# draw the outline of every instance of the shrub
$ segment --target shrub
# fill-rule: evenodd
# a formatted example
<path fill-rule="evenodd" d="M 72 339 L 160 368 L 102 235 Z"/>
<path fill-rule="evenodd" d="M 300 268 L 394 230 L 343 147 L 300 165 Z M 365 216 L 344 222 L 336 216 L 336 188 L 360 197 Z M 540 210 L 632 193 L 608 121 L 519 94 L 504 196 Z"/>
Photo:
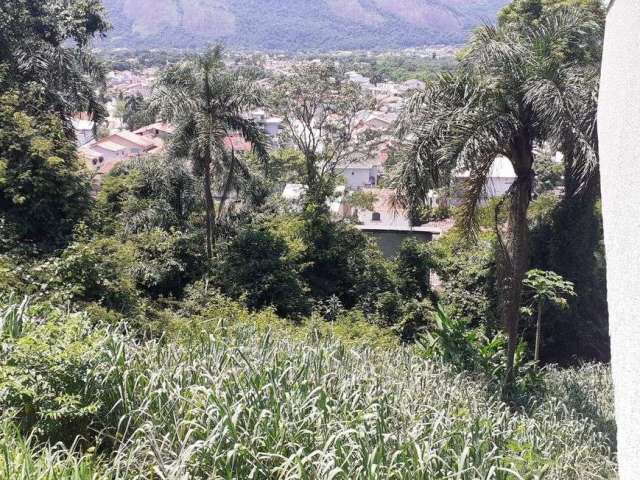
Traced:
<path fill-rule="evenodd" d="M 137 292 L 129 271 L 135 260 L 135 252 L 131 243 L 124 243 L 115 238 L 102 238 L 90 239 L 81 236 L 61 253 L 59 257 L 54 257 L 39 268 L 39 272 L 42 294 L 50 294 L 52 301 L 96 302 L 108 308 L 122 312 L 131 311 L 137 304 Z"/>
<path fill-rule="evenodd" d="M 428 245 L 415 239 L 407 239 L 402 243 L 395 261 L 395 266 L 398 283 L 399 292 L 406 298 L 413 299 L 426 299 L 430 292 L 429 278 L 431 269 L 435 267 L 436 263 L 432 258 L 432 254 Z"/>
<path fill-rule="evenodd" d="M 492 234 L 482 234 L 477 243 L 470 243 L 461 239 L 455 230 L 432 244 L 434 258 L 436 262 L 436 270 L 442 281 L 440 300 L 445 310 L 451 317 L 463 319 L 472 327 L 484 326 L 489 334 L 497 330 L 498 317 L 497 306 L 495 248 Z"/>
<path fill-rule="evenodd" d="M 89 437 L 102 426 L 100 419 L 106 412 L 100 396 L 105 387 L 99 380 L 100 363 L 106 358 L 104 346 L 105 332 L 99 329 L 94 330 L 83 314 L 68 315 L 58 310 L 40 306 L 21 310 L 21 321 L 11 329 L 4 329 L 0 334 L 2 356 L 0 360 L 0 405 L 4 415 L 13 417 L 25 435 L 33 433 L 42 439 L 54 443 L 60 441 L 70 445 L 78 435 Z M 15 306 L 3 306 L 4 314 L 15 312 Z"/>
<path fill-rule="evenodd" d="M 134 262 L 131 267 L 131 275 L 138 289 L 153 298 L 174 296 L 172 297 L 180 297 L 186 285 L 198 279 L 206 272 L 207 260 L 202 248 L 199 236 L 175 232 L 170 233 L 159 229 L 153 230 L 130 238 L 135 247 Z"/>
<path fill-rule="evenodd" d="M 215 268 L 217 283 L 224 292 L 235 298 L 243 297 L 249 307 L 258 310 L 272 305 L 283 316 L 297 316 L 309 312 L 309 305 L 305 297 L 305 288 L 299 276 L 299 267 L 292 261 L 286 242 L 272 234 L 269 230 L 261 228 L 255 229 L 249 228 L 240 232 L 228 245 L 220 256 Z"/>
<path fill-rule="evenodd" d="M 3 217 L 11 226 L 17 241 L 32 241 L 49 248 L 66 240 L 72 232 L 74 226 L 85 214 L 90 203 L 90 188 L 89 177 L 76 156 L 76 143 L 66 135 L 60 118 L 51 112 L 34 96 L 25 93 L 7 92 L 0 95 L 0 223 Z"/>

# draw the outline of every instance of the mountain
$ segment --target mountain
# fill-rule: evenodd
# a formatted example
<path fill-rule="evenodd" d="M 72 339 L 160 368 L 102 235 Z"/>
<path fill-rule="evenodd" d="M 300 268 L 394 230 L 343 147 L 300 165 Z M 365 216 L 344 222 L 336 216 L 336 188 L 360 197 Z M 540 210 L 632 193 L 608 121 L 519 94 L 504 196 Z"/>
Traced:
<path fill-rule="evenodd" d="M 440 43 L 450 44 L 463 42 L 473 27 L 483 22 L 493 22 L 496 12 L 510 0 L 103 0 L 114 28 L 106 41 L 109 46 L 137 48 L 172 47 L 181 48 L 198 47 L 211 43 L 221 42 L 234 47 L 268 50 L 312 50 L 365 49 L 409 47 Z"/>

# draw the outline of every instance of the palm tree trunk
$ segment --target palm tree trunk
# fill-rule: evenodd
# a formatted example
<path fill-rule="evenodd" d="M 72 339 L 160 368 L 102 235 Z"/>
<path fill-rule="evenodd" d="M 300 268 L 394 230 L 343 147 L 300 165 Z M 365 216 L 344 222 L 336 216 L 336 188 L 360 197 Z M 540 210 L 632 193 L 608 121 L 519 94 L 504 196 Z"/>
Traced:
<path fill-rule="evenodd" d="M 531 198 L 533 181 L 533 174 L 532 170 L 533 158 L 532 150 L 528 149 L 514 156 L 513 162 L 518 178 L 513 186 L 510 201 L 509 230 L 504 261 L 502 284 L 503 295 L 502 310 L 502 319 L 508 337 L 507 356 L 504 383 L 505 393 L 509 390 L 513 382 L 515 353 L 518 345 L 521 301 L 522 295 L 522 285 L 529 263 L 528 224 L 527 213 Z"/>
<path fill-rule="evenodd" d="M 535 349 L 534 360 L 537 364 L 540 360 L 540 353 L 542 338 L 542 316 L 543 304 L 542 300 L 539 300 L 538 305 L 538 310 L 536 330 Z"/>
<path fill-rule="evenodd" d="M 211 183 L 210 160 L 206 160 L 204 168 L 204 190 L 206 214 L 206 241 L 207 257 L 210 261 L 212 258 L 213 240 L 214 228 L 213 230 L 214 214 L 214 202 L 211 189 Z"/>

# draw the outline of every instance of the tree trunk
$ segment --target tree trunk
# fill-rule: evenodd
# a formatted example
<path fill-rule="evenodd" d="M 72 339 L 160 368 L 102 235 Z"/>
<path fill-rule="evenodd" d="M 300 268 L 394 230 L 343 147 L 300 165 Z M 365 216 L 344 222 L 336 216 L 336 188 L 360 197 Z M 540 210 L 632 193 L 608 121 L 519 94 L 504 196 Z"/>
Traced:
<path fill-rule="evenodd" d="M 532 194 L 533 176 L 532 166 L 533 162 L 533 154 L 529 142 L 523 142 L 523 146 L 513 156 L 512 160 L 517 176 L 510 198 L 510 207 L 507 240 L 503 254 L 502 291 L 502 319 L 508 338 L 506 368 L 503 388 L 505 393 L 509 390 L 513 382 L 515 353 L 518 345 L 521 301 L 522 295 L 522 285 L 529 263 L 528 224 L 527 213 Z"/>
<path fill-rule="evenodd" d="M 543 304 L 542 300 L 539 300 L 538 305 L 538 310 L 536 330 L 535 349 L 534 360 L 537 364 L 540 360 L 540 353 L 542 338 L 542 314 Z"/>
<path fill-rule="evenodd" d="M 210 261 L 212 258 L 213 233 L 214 209 L 214 202 L 211 190 L 211 182 L 210 161 L 206 161 L 204 167 L 204 187 L 206 214 L 206 241 L 207 257 Z"/>

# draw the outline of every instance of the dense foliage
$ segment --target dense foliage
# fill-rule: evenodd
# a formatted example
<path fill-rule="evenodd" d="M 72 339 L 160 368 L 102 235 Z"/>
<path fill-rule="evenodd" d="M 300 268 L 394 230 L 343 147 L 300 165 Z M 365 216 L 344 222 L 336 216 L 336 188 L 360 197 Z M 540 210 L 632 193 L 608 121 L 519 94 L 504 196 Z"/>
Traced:
<path fill-rule="evenodd" d="M 38 384 L 26 376 L 20 386 L 2 383 L 2 391 L 61 389 L 74 387 L 84 394 L 49 403 L 49 396 L 39 396 L 30 414 L 39 428 L 65 429 L 65 422 L 49 422 L 48 418 L 81 419 L 72 425 L 93 438 L 90 449 L 55 450 L 32 439 L 26 441 L 12 425 L 10 413 L 2 417 L 0 468 L 11 478 L 51 478 L 74 474 L 74 478 L 157 478 L 157 471 L 166 476 L 200 478 L 256 477 L 307 478 L 439 478 L 452 474 L 461 479 L 533 477 L 543 475 L 551 479 L 609 478 L 615 471 L 611 444 L 613 412 L 610 375 L 604 367 L 586 366 L 570 373 L 553 370 L 546 371 L 540 393 L 529 397 L 527 407 L 515 412 L 501 402 L 482 380 L 456 374 L 445 366 L 421 358 L 409 349 L 346 348 L 312 328 L 308 340 L 295 340 L 281 329 L 277 337 L 260 329 L 261 316 L 234 318 L 231 304 L 208 303 L 212 317 L 181 331 L 180 321 L 170 342 L 139 344 L 128 337 L 96 330 L 88 336 L 77 336 L 82 329 L 92 329 L 83 317 L 62 315 L 58 321 L 78 326 L 56 337 L 48 319 L 44 325 L 34 324 L 30 309 L 23 318 L 24 334 L 20 339 L 2 336 L 2 348 L 14 353 L 0 361 L 0 383 L 19 365 L 36 372 L 56 355 L 64 356 L 66 369 Z M 80 339 L 101 338 L 100 344 L 86 342 L 69 349 Z M 116 407 L 117 415 L 104 416 L 101 409 Z M 215 313 L 234 322 L 215 323 Z"/>
<path fill-rule="evenodd" d="M 311 62 L 277 81 L 272 104 L 284 118 L 283 148 L 270 153 L 263 129 L 245 113 L 267 101 L 255 82 L 259 61 L 232 72 L 219 47 L 185 59 L 161 72 L 149 103 L 140 97 L 121 98 L 117 109 L 131 128 L 155 120 L 171 121 L 176 128 L 163 155 L 127 159 L 91 184 L 78 164 L 68 120 L 76 110 L 100 114 L 100 70 L 86 54 L 87 41 L 107 28 L 99 1 L 11 1 L 0 6 L 0 345 L 0 477 L 30 479 L 205 478 L 410 479 L 612 478 L 616 466 L 611 382 L 607 366 L 583 365 L 562 370 L 541 364 L 551 359 L 607 357 L 600 215 L 597 206 L 597 158 L 585 157 L 594 140 L 592 78 L 572 75 L 571 54 L 587 65 L 598 55 L 597 44 L 580 53 L 564 29 L 572 18 L 536 18 L 557 13 L 549 0 L 518 0 L 502 15 L 500 28 L 480 30 L 462 60 L 468 71 L 439 77 L 413 100 L 413 139 L 423 139 L 416 155 L 399 151 L 390 162 L 406 169 L 400 192 L 414 223 L 457 215 L 477 222 L 474 239 L 455 228 L 429 244 L 407 239 L 389 259 L 356 224 L 330 208 L 341 166 L 374 146 L 377 138 L 354 136 L 355 115 L 374 104 L 357 86 L 345 81 L 339 62 Z M 513 154 L 524 196 L 517 197 L 519 234 L 513 234 L 514 217 L 500 210 L 506 199 L 478 202 L 484 178 L 496 153 Z M 472 189 L 463 209 L 420 205 L 438 170 L 460 163 L 472 168 Z M 502 270 L 505 250 L 524 268 L 529 263 L 542 270 L 521 271 L 526 294 L 509 297 L 516 312 L 537 313 L 538 324 L 510 324 L 506 336 L 499 321 L 511 278 Z M 532 82 L 567 100 L 576 113 L 576 125 L 551 107 Z M 424 66 L 381 61 L 369 64 L 376 79 Z M 346 197 L 353 208 L 372 209 L 377 196 L 359 191 Z M 565 155 L 561 165 L 533 145 L 551 139 Z M 237 152 L 227 137 L 239 131 L 254 146 L 251 153 Z M 303 183 L 298 203 L 280 198 L 284 183 Z M 521 242 L 516 249 L 504 248 L 504 231 Z M 559 35 L 557 43 L 540 34 L 546 27 Z M 167 11 L 154 1 L 156 15 L 144 20 L 157 20 Z M 177 2 L 185 16 L 192 2 Z"/>
<path fill-rule="evenodd" d="M 38 104 L 37 99 L 21 96 L 19 91 L 12 90 L 0 96 L 0 215 L 6 222 L 2 236 L 14 236 L 16 240 L 24 240 L 55 245 L 70 234 L 76 222 L 85 215 L 89 203 L 89 177 L 77 159 L 75 142 L 66 136 L 61 119 L 57 115 L 46 112 L 46 105 Z"/>

